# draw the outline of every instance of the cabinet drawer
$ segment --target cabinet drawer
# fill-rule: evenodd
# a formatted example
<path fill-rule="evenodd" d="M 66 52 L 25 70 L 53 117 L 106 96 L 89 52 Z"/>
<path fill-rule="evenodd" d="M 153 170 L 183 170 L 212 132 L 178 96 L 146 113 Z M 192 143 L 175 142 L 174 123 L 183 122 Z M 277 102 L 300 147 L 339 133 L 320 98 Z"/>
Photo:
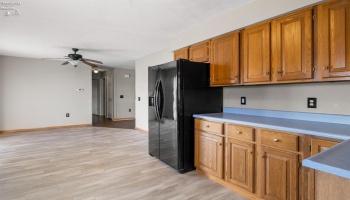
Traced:
<path fill-rule="evenodd" d="M 206 120 L 196 119 L 195 122 L 195 128 L 206 132 L 210 132 L 218 134 L 223 134 L 223 123 L 207 121 Z"/>
<path fill-rule="evenodd" d="M 299 136 L 295 135 L 288 134 L 277 132 L 262 130 L 261 133 L 261 144 L 270 146 L 282 149 L 293 151 L 298 151 L 298 144 Z"/>
<path fill-rule="evenodd" d="M 236 125 L 232 124 L 227 124 L 227 136 L 239 139 L 250 141 L 255 141 L 255 137 L 254 128 L 241 126 Z"/>

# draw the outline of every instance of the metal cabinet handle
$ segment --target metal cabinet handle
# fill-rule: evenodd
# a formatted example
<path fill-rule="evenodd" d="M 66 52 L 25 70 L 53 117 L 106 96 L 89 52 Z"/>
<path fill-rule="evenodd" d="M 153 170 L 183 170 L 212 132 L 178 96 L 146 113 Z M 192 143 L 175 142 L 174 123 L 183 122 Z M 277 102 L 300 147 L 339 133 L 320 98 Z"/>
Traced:
<path fill-rule="evenodd" d="M 279 139 L 275 138 L 274 141 L 275 142 L 279 142 Z"/>
<path fill-rule="evenodd" d="M 211 126 L 207 125 L 206 128 L 209 128 Z"/>
<path fill-rule="evenodd" d="M 277 71 L 277 74 L 282 75 L 284 74 L 284 71 Z"/>
<path fill-rule="evenodd" d="M 325 66 L 324 69 L 325 70 L 329 70 L 330 67 L 329 66 Z"/>
<path fill-rule="evenodd" d="M 236 130 L 236 134 L 241 134 L 243 132 L 237 131 Z"/>

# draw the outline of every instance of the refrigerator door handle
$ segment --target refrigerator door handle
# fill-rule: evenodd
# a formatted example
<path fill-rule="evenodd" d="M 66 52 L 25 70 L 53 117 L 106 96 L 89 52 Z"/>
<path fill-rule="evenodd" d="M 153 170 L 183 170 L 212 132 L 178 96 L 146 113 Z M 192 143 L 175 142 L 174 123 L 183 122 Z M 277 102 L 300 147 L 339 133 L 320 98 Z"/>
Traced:
<path fill-rule="evenodd" d="M 158 93 L 159 100 L 158 109 L 158 113 L 161 120 L 163 112 L 164 100 L 164 95 L 162 86 L 162 82 L 160 81 L 159 80 Z"/>
<path fill-rule="evenodd" d="M 160 120 L 159 112 L 158 107 L 159 103 L 158 99 L 159 100 L 158 96 L 159 94 L 158 95 L 159 91 L 159 79 L 156 83 L 154 97 L 154 103 L 156 118 L 158 120 Z"/>

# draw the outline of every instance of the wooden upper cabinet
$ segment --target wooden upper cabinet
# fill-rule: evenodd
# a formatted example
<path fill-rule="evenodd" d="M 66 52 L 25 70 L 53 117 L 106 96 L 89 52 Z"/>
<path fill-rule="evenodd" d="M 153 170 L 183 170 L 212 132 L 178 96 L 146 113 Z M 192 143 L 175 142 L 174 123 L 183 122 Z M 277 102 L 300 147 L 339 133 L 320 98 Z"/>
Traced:
<path fill-rule="evenodd" d="M 211 53 L 210 76 L 210 85 L 212 86 L 229 85 L 233 85 L 239 83 L 239 32 L 235 32 L 223 36 L 212 39 L 211 44 Z"/>
<path fill-rule="evenodd" d="M 311 141 L 311 156 L 315 155 L 328 149 L 340 143 L 332 141 L 318 139 L 312 138 Z"/>
<path fill-rule="evenodd" d="M 304 11 L 278 18 L 272 21 L 272 54 L 273 66 L 275 70 L 276 81 L 298 80 L 309 79 L 313 78 L 313 68 L 312 27 L 312 10 L 310 9 Z"/>
<path fill-rule="evenodd" d="M 268 200 L 298 200 L 298 184 L 299 180 L 298 163 L 298 154 L 292 153 L 287 152 L 276 149 L 265 147 L 261 147 L 261 154 L 259 159 L 261 164 L 259 168 L 260 180 L 260 190 L 262 198 Z"/>
<path fill-rule="evenodd" d="M 184 48 L 174 51 L 174 60 L 177 60 L 181 58 L 184 59 L 188 59 L 189 53 L 187 46 L 186 48 Z"/>
<path fill-rule="evenodd" d="M 260 82 L 265 82 L 271 80 L 270 75 L 271 68 L 270 57 L 270 23 L 271 22 L 245 29 L 242 34 L 242 39 L 243 45 L 242 49 L 243 53 L 242 59 L 243 71 L 244 76 L 243 77 L 243 82 L 247 83 Z"/>
<path fill-rule="evenodd" d="M 318 62 L 319 76 L 322 78 L 350 77 L 350 8 L 350 0 L 341 0 L 339 1 L 332 1 L 328 3 L 319 5 L 317 8 L 317 27 L 318 47 L 318 51 L 317 56 Z"/>
<path fill-rule="evenodd" d="M 227 138 L 226 155 L 226 181 L 232 184 L 236 185 L 249 191 L 254 193 L 254 163 L 255 157 L 254 148 L 255 144 L 238 140 L 233 138 Z"/>
<path fill-rule="evenodd" d="M 193 45 L 190 47 L 189 54 L 190 55 L 189 58 L 191 61 L 200 62 L 209 62 L 210 58 L 210 41 L 206 41 L 198 44 Z"/>

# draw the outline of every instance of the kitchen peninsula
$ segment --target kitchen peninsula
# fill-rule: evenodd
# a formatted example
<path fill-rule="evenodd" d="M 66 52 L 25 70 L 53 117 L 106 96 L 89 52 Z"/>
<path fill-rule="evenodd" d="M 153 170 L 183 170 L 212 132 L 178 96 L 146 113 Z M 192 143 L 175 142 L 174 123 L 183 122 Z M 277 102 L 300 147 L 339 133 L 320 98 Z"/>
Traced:
<path fill-rule="evenodd" d="M 195 119 L 195 163 L 198 172 L 206 175 L 213 180 L 247 196 L 253 199 L 313 199 L 327 196 L 320 187 L 319 182 L 327 183 L 321 179 L 325 176 L 329 179 L 334 177 L 343 179 L 344 184 L 349 184 L 350 164 L 346 155 L 349 151 L 350 131 L 350 116 L 290 112 L 234 108 L 225 108 L 223 113 L 194 115 Z M 342 198 L 348 197 L 349 191 L 333 185 L 334 189 L 329 195 L 341 194 Z M 329 148 L 329 150 L 321 152 Z"/>

